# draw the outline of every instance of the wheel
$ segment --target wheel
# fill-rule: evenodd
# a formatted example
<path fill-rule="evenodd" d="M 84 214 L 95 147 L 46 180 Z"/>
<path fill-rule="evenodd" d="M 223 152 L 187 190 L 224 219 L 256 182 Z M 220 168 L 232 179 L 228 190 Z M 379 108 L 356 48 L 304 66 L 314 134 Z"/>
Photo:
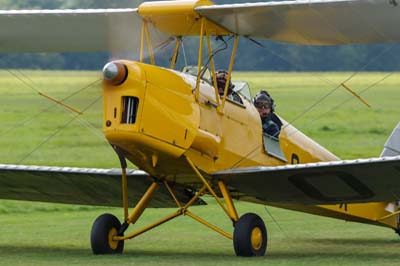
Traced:
<path fill-rule="evenodd" d="M 233 240 L 234 249 L 237 256 L 262 256 L 265 254 L 267 246 L 267 231 L 264 223 L 262 219 L 257 215 L 253 213 L 246 213 L 239 218 L 234 227 Z"/>
<path fill-rule="evenodd" d="M 113 254 L 122 253 L 124 245 L 124 241 L 113 241 L 112 237 L 117 235 L 121 225 L 119 221 L 114 215 L 110 214 L 102 214 L 97 218 L 93 224 L 91 232 L 91 247 L 94 254 Z"/>

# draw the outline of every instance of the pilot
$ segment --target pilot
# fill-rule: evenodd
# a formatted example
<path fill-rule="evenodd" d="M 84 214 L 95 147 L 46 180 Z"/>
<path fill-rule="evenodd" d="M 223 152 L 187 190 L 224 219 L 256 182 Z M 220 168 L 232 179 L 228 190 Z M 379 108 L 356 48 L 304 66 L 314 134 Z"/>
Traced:
<path fill-rule="evenodd" d="M 216 72 L 216 79 L 218 90 L 219 95 L 222 96 L 224 95 L 224 91 L 226 83 L 228 76 L 228 72 L 225 70 L 220 70 Z M 227 98 L 233 101 L 243 104 L 242 100 L 238 93 L 237 93 L 233 90 L 234 86 L 230 79 L 229 83 L 227 95 Z"/>
<path fill-rule="evenodd" d="M 278 138 L 282 124 L 279 118 L 274 112 L 274 101 L 268 92 L 262 89 L 254 98 L 253 102 L 259 113 L 261 118 L 262 123 L 263 133 L 274 137 Z"/>

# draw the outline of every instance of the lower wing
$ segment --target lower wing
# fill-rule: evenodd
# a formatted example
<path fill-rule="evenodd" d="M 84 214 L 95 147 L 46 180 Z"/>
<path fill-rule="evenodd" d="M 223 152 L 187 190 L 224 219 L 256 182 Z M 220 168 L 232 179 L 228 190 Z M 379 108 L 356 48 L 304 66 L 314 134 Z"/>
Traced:
<path fill-rule="evenodd" d="M 99 169 L 56 167 L 32 166 L 10 165 L 0 164 L 0 199 L 10 199 L 48 202 L 105 206 L 122 206 L 121 179 L 121 174 L 120 170 L 110 169 Z M 153 181 L 151 177 L 145 172 L 137 170 L 129 170 L 127 174 L 129 203 L 136 203 Z M 159 192 L 154 195 L 149 207 L 175 207 L 176 203 L 165 188 L 161 187 Z M 177 194 L 177 198 L 183 203 L 186 203 L 192 196 L 191 192 L 184 187 L 177 184 L 169 184 Z M 205 204 L 201 199 L 197 204 Z"/>
<path fill-rule="evenodd" d="M 275 167 L 253 167 L 227 170 L 213 173 L 213 177 L 226 180 L 227 184 L 244 196 L 255 198 L 264 202 L 291 204 L 309 204 L 316 205 L 346 203 L 363 203 L 367 202 L 400 201 L 400 156 L 359 160 L 351 160 L 281 166 Z"/>

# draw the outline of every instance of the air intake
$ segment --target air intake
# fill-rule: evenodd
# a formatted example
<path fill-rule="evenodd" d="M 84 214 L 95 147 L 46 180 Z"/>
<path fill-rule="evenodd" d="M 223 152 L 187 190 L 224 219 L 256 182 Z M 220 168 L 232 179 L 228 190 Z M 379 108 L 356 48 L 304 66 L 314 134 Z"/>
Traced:
<path fill-rule="evenodd" d="M 137 111 L 138 109 L 138 105 L 139 101 L 138 98 L 129 96 L 123 96 L 122 99 L 122 110 L 121 123 L 124 124 L 134 124 L 136 120 Z"/>

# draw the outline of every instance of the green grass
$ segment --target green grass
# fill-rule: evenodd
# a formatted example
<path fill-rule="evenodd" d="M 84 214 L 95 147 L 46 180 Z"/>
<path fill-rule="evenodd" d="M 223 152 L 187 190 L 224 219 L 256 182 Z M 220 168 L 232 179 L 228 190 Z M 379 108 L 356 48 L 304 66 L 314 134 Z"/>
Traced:
<path fill-rule="evenodd" d="M 51 204 L 23 203 L 3 201 L 8 211 L 4 212 L 0 210 L 0 219 L 2 226 L 0 230 L 0 265 L 90 265 L 107 264 L 130 265 L 275 265 L 397 265 L 400 261 L 398 254 L 400 246 L 399 236 L 388 229 L 340 221 L 272 208 L 267 208 L 279 225 L 273 221 L 263 206 L 244 203 L 237 204 L 240 213 L 251 211 L 259 214 L 267 224 L 269 235 L 268 255 L 261 258 L 239 258 L 234 255 L 231 241 L 206 228 L 187 217 L 180 217 L 126 243 L 123 256 L 95 256 L 91 254 L 89 240 L 90 229 L 93 221 L 100 213 L 111 212 L 121 217 L 121 210 L 89 207 L 74 207 Z M 229 231 L 233 229 L 218 206 L 211 202 L 210 206 L 193 208 L 194 212 Z M 145 212 L 137 227 L 174 211 L 173 209 L 152 209 Z"/>
<path fill-rule="evenodd" d="M 239 213 L 257 212 L 267 224 L 269 232 L 268 256 L 261 258 L 238 258 L 234 256 L 232 242 L 186 217 L 181 217 L 126 243 L 124 256 L 92 256 L 90 249 L 89 236 L 92 223 L 97 216 L 107 211 L 121 217 L 122 209 L 115 209 L 0 200 L 0 265 L 92 265 L 107 264 L 130 265 L 399 265 L 400 238 L 389 229 L 341 221 L 268 207 L 276 224 L 263 206 L 246 203 L 237 203 Z M 102 101 L 98 101 L 81 116 L 93 126 L 89 128 L 76 120 L 30 155 L 26 156 L 71 118 L 71 114 L 60 107 L 54 107 L 22 127 L 9 130 L 25 119 L 53 105 L 16 79 L 7 71 L 0 74 L 0 111 L 1 115 L 0 134 L 0 162 L 5 163 L 93 167 L 118 167 L 118 160 L 102 136 Z M 352 158 L 378 156 L 386 139 L 399 119 L 398 107 L 400 75 L 396 73 L 361 95 L 372 105 L 371 110 L 355 99 L 332 111 L 326 112 L 351 95 L 341 87 L 313 109 L 294 122 L 295 126 L 342 158 Z M 292 121 L 296 116 L 334 88 L 331 81 L 337 84 L 346 79 L 351 73 L 253 73 L 234 73 L 236 79 L 248 80 L 254 92 L 267 88 L 276 101 L 278 113 L 288 121 Z M 22 71 L 34 83 L 35 88 L 59 99 L 67 96 L 97 79 L 99 73 L 92 72 Z M 193 208 L 194 212 L 230 232 L 233 227 L 216 204 L 209 200 L 209 206 Z M 67 101 L 73 107 L 83 109 L 101 94 L 101 85 L 96 85 L 81 92 Z M 384 77 L 387 73 L 361 73 L 345 83 L 358 92 Z M 170 213 L 174 209 L 148 209 L 139 223 L 138 227 Z"/>

